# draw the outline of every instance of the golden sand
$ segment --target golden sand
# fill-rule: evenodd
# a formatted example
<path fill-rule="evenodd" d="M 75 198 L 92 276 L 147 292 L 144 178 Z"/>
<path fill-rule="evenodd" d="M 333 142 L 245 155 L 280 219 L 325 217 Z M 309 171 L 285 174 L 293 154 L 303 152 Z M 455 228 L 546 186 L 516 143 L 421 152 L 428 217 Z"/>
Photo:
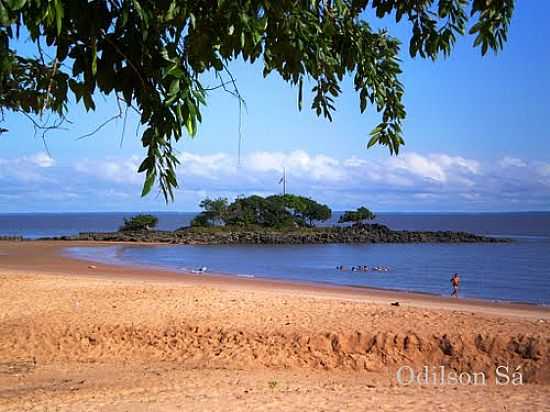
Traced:
<path fill-rule="evenodd" d="M 0 242 L 0 410 L 323 410 L 480 410 L 541 411 L 550 408 L 550 311 L 538 306 L 501 304 L 380 291 L 308 286 L 253 280 L 176 274 L 166 271 L 92 264 L 61 256 L 61 247 L 74 244 L 43 242 Z M 396 379 L 396 371 L 405 364 L 418 371 L 425 366 L 470 374 L 477 372 L 487 375 L 487 385 L 430 384 L 402 386 Z M 521 368 L 523 385 L 495 385 L 495 368 L 502 364 Z"/>

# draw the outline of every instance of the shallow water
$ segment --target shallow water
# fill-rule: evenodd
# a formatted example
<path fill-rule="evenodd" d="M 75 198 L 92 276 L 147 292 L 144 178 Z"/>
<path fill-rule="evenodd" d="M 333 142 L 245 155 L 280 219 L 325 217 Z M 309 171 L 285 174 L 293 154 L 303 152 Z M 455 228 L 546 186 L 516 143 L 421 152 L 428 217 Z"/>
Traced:
<path fill-rule="evenodd" d="M 462 279 L 461 296 L 497 300 L 550 304 L 550 286 L 549 259 L 550 241 L 519 240 L 513 243 L 491 244 L 395 244 L 349 245 L 345 244 L 325 245 L 221 245 L 198 246 L 182 245 L 158 246 L 133 246 L 119 245 L 105 248 L 97 247 L 70 248 L 69 253 L 85 258 L 113 263 L 126 263 L 169 268 L 183 271 L 205 266 L 212 272 L 296 281 L 314 282 L 415 291 L 444 295 L 450 292 L 450 278 L 453 272 L 459 272 Z M 390 272 L 357 272 L 336 270 L 337 264 L 350 267 L 355 265 L 386 266 L 390 268 Z"/>
<path fill-rule="evenodd" d="M 166 267 L 178 270 L 188 270 L 207 265 L 210 272 L 220 272 L 233 275 L 264 277 L 288 280 L 387 288 L 441 294 L 450 293 L 450 278 L 453 272 L 459 272 L 462 278 L 461 295 L 467 297 L 550 304 L 550 213 L 442 214 L 379 214 L 378 222 L 386 224 L 394 229 L 413 230 L 460 230 L 482 234 L 513 237 L 516 242 L 507 244 L 387 244 L 363 245 L 284 245 L 172 246 L 154 247 L 132 246 L 116 246 L 105 248 L 71 248 L 69 253 L 92 260 Z M 27 237 L 55 236 L 74 234 L 83 231 L 111 231 L 117 229 L 123 218 L 134 213 L 74 213 L 70 214 L 0 214 L 0 235 L 21 235 Z M 188 224 L 194 213 L 155 213 L 159 218 L 159 228 L 169 230 Z M 339 265 L 389 266 L 391 272 L 341 272 L 334 269 Z M 339 217 L 335 214 L 333 222 Z"/>

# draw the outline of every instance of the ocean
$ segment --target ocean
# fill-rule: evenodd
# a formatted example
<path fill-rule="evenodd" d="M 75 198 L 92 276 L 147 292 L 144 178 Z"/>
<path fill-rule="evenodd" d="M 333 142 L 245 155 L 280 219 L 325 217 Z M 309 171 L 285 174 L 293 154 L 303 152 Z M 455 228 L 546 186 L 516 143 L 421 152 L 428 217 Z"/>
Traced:
<path fill-rule="evenodd" d="M 550 212 L 530 213 L 381 213 L 376 220 L 394 229 L 413 230 L 452 230 L 512 238 L 515 242 L 492 244 L 409 244 L 255 245 L 194 246 L 186 245 L 154 246 L 120 245 L 104 248 L 90 247 L 68 248 L 66 253 L 86 259 L 122 264 L 127 263 L 168 268 L 185 271 L 206 266 L 208 271 L 234 276 L 266 278 L 301 282 L 382 288 L 445 295 L 450 293 L 450 276 L 457 271 L 462 278 L 461 297 L 540 304 L 550 304 Z M 69 213 L 65 214 L 0 214 L 0 235 L 19 235 L 30 238 L 75 234 L 82 231 L 115 231 L 125 218 L 134 213 Z M 159 218 L 159 228 L 168 230 L 187 225 L 194 213 L 155 213 Z M 356 272 L 335 270 L 338 265 L 353 266 L 363 265 L 389 267 L 389 272 Z"/>

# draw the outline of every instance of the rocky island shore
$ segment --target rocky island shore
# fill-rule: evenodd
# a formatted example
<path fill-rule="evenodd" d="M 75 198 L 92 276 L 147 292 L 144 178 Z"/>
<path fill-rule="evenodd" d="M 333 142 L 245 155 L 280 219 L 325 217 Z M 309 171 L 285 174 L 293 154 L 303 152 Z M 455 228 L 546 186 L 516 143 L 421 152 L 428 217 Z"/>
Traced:
<path fill-rule="evenodd" d="M 216 245 L 225 244 L 310 244 L 359 243 L 484 243 L 505 242 L 509 240 L 478 235 L 465 232 L 443 231 L 415 231 L 393 230 L 384 225 L 372 222 L 377 216 L 366 207 L 360 207 L 355 210 L 346 211 L 340 215 L 336 225 L 322 225 L 332 217 L 332 210 L 326 205 L 319 203 L 312 199 L 297 195 L 285 194 L 265 197 L 258 196 L 240 197 L 230 203 L 226 198 L 212 199 L 206 198 L 199 205 L 203 211 L 194 217 L 189 225 L 173 231 L 154 230 L 158 223 L 158 217 L 148 214 L 142 214 L 124 219 L 124 224 L 115 232 L 84 232 L 76 235 L 47 238 L 41 240 L 95 241 Z"/>
<path fill-rule="evenodd" d="M 510 240 L 477 235 L 465 232 L 441 231 L 404 231 L 392 230 L 385 225 L 377 224 L 365 224 L 345 227 L 335 227 L 301 228 L 294 230 L 280 230 L 264 228 L 235 228 L 227 227 L 207 228 L 187 227 L 172 231 L 148 230 L 105 232 L 84 232 L 77 235 L 47 238 L 47 240 L 132 242 L 149 243 L 194 244 L 317 244 L 344 243 L 485 243 L 506 242 Z"/>

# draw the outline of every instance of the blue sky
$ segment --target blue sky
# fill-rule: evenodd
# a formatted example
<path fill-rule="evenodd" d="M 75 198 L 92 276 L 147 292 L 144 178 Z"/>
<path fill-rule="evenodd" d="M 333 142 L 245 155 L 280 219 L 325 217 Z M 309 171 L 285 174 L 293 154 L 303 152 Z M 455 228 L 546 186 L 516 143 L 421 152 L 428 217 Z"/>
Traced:
<path fill-rule="evenodd" d="M 391 157 L 385 148 L 366 149 L 368 134 L 379 118 L 374 111 L 360 115 L 358 100 L 349 81 L 345 82 L 333 123 L 317 118 L 305 103 L 302 113 L 297 110 L 295 91 L 275 75 L 263 79 L 260 65 L 233 64 L 231 68 L 247 104 L 247 110 L 242 117 L 242 159 L 237 161 L 238 133 L 238 103 L 222 91 L 211 93 L 197 138 L 181 141 L 177 146 L 182 162 L 178 172 L 180 183 L 175 202 L 167 205 L 155 194 L 143 199 L 139 197 L 142 177 L 135 172 L 144 153 L 136 133 L 137 117 L 129 115 L 124 140 L 121 145 L 122 121 L 113 122 L 93 136 L 82 140 L 75 140 L 117 112 L 116 106 L 109 100 L 97 99 L 97 113 L 85 113 L 79 106 L 72 106 L 69 115 L 74 124 L 67 130 L 49 134 L 47 139 L 50 155 L 46 154 L 41 139 L 33 136 L 32 125 L 22 117 L 8 114 L 3 125 L 11 131 L 0 136 L 0 209 L 4 212 L 59 211 L 196 210 L 198 202 L 206 196 L 224 196 L 232 198 L 241 194 L 268 194 L 280 191 L 278 183 L 283 166 L 287 168 L 290 191 L 314 197 L 338 210 L 366 205 L 377 211 L 469 211 L 550 210 L 550 106 L 548 99 L 550 92 L 550 27 L 547 22 L 550 4 L 542 1 L 519 1 L 517 5 L 506 47 L 500 54 L 483 57 L 471 47 L 473 38 L 460 39 L 451 58 L 435 61 L 408 58 L 406 43 L 402 54 L 408 116 L 404 125 L 406 145 L 398 157 Z M 406 42 L 408 25 L 389 28 Z"/>

